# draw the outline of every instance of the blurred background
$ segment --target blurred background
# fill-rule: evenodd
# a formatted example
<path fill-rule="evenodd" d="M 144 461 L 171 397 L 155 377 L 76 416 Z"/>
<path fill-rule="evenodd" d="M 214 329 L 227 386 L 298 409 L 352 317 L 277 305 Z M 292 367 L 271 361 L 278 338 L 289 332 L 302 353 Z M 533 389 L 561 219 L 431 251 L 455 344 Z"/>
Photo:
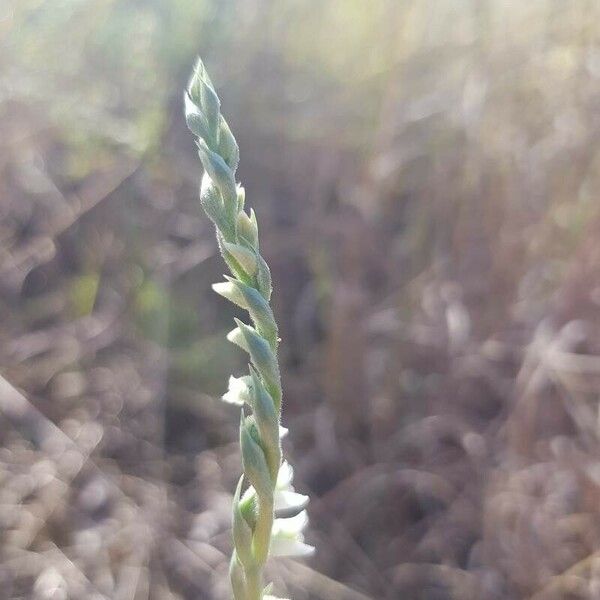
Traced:
<path fill-rule="evenodd" d="M 300 600 L 539 600 L 600 598 L 600 208 L 600 5 L 594 1 L 397 0 L 0 0 L 0 596 L 7 599 L 224 600 L 229 597 L 227 572 L 231 494 L 240 471 L 237 410 L 218 401 L 230 373 L 241 374 L 246 358 L 224 339 L 236 312 L 209 289 L 225 270 L 197 198 L 201 169 L 182 115 L 182 91 L 197 54 L 203 55 L 241 149 L 239 176 L 259 217 L 263 250 L 275 280 L 274 308 L 281 326 L 287 456 L 296 467 L 297 488 L 311 495 L 309 542 L 318 546 L 316 557 L 302 563 L 279 561 L 268 571 L 279 592 Z"/>

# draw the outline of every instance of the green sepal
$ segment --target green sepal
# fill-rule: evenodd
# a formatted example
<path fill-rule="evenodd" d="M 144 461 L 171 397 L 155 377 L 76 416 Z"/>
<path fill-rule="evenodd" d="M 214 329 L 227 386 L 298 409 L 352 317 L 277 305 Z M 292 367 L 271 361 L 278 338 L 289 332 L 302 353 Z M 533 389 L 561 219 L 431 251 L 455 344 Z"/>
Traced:
<path fill-rule="evenodd" d="M 272 396 L 278 411 L 280 405 L 281 397 L 280 374 L 276 357 L 268 341 L 261 336 L 255 329 L 245 324 L 238 319 L 234 319 L 237 325 L 244 338 L 245 344 L 249 353 L 254 366 L 260 374 L 268 391 Z"/>
<path fill-rule="evenodd" d="M 267 301 L 269 301 L 271 297 L 272 289 L 271 275 L 269 267 L 260 254 L 257 254 L 257 267 L 256 278 L 258 289 Z"/>
<path fill-rule="evenodd" d="M 238 212 L 242 211 L 244 209 L 245 201 L 245 190 L 244 186 L 238 185 Z"/>
<path fill-rule="evenodd" d="M 225 237 L 225 233 L 218 229 L 217 230 L 217 238 L 219 249 L 224 260 L 234 276 L 240 280 L 248 284 L 253 283 L 253 279 L 244 269 L 240 263 L 236 260 L 234 256 L 225 249 L 224 244 L 229 243 Z M 230 236 L 228 239 L 232 239 Z"/>
<path fill-rule="evenodd" d="M 184 97 L 185 113 L 186 123 L 191 132 L 198 137 L 204 139 L 208 144 L 210 146 L 212 142 L 212 135 L 205 117 L 198 106 L 193 101 L 187 92 L 185 92 Z"/>
<path fill-rule="evenodd" d="M 276 482 L 281 460 L 281 453 L 279 431 L 279 418 L 278 413 L 272 398 L 265 388 L 256 371 L 251 365 L 250 370 L 252 378 L 252 404 L 254 415 L 256 425 L 258 429 L 273 482 Z"/>
<path fill-rule="evenodd" d="M 220 193 L 214 182 L 206 172 L 202 178 L 200 190 L 200 202 L 205 212 L 220 232 L 224 235 L 231 237 L 234 233 L 232 228 L 225 216 L 223 205 Z"/>
<path fill-rule="evenodd" d="M 243 350 L 249 353 L 250 351 L 246 341 L 246 339 L 239 327 L 237 327 L 232 330 L 226 336 L 227 340 L 241 348 Z"/>
<path fill-rule="evenodd" d="M 233 172 L 223 159 L 223 158 L 209 148 L 205 140 L 199 138 L 197 145 L 200 159 L 204 168 L 219 189 L 223 202 L 224 209 L 229 217 L 232 221 L 237 213 L 237 194 L 235 181 Z"/>
<path fill-rule="evenodd" d="M 239 148 L 237 142 L 224 118 L 220 115 L 219 124 L 219 137 L 218 152 L 222 157 L 234 173 L 239 163 Z"/>
<path fill-rule="evenodd" d="M 242 267 L 248 275 L 253 276 L 257 271 L 258 262 L 256 253 L 242 245 L 225 242 L 223 245 L 224 250 L 234 258 Z"/>
<path fill-rule="evenodd" d="M 236 228 L 238 235 L 244 239 L 251 247 L 257 250 L 259 246 L 258 233 L 255 216 L 253 220 L 252 217 L 247 215 L 242 209 L 237 215 L 236 224 Z M 251 216 L 255 212 L 251 210 Z"/>
<path fill-rule="evenodd" d="M 254 488 L 250 486 L 244 493 L 239 504 L 240 510 L 244 518 L 253 531 L 256 525 L 257 513 L 257 496 Z"/>
<path fill-rule="evenodd" d="M 274 483 L 270 475 L 264 452 L 251 433 L 251 428 L 253 424 L 251 417 L 244 418 L 242 411 L 240 427 L 240 441 L 242 460 L 244 472 L 246 476 L 258 494 L 259 498 L 271 498 L 274 488 Z"/>
<path fill-rule="evenodd" d="M 200 57 L 198 57 L 188 84 L 187 88 L 191 98 L 198 106 L 202 106 L 201 83 L 205 82 L 214 89 L 214 86 L 207 71 L 203 62 Z"/>
<path fill-rule="evenodd" d="M 238 294 L 233 295 L 229 298 L 242 308 L 247 309 L 259 334 L 267 340 L 274 351 L 277 346 L 277 327 L 272 310 L 268 303 L 258 290 L 235 279 L 227 277 L 229 283 L 237 288 Z M 239 300 L 239 294 L 243 299 L 241 303 Z"/>
<path fill-rule="evenodd" d="M 237 557 L 235 549 L 234 550 L 230 562 L 229 573 L 234 599 L 235 600 L 246 600 L 246 589 L 244 573 L 241 565 Z"/>
<path fill-rule="evenodd" d="M 241 286 L 245 285 L 237 280 L 226 275 L 224 276 L 228 281 L 216 283 L 211 286 L 214 291 L 220 295 L 243 309 L 248 310 L 248 305 L 241 290 Z"/>
<path fill-rule="evenodd" d="M 253 565 L 254 559 L 252 552 L 252 531 L 248 523 L 245 519 L 240 509 L 240 502 L 241 492 L 244 476 L 243 474 L 239 479 L 233 501 L 233 511 L 232 526 L 234 545 L 239 559 L 243 566 L 247 569 Z"/>
<path fill-rule="evenodd" d="M 216 141 L 220 114 L 220 101 L 215 91 L 214 86 L 201 60 L 202 59 L 198 59 L 188 86 L 188 92 L 193 102 L 200 107 L 206 118 L 206 119 Z"/>
<path fill-rule="evenodd" d="M 200 90 L 203 113 L 205 114 L 207 122 L 213 138 L 217 142 L 219 138 L 220 101 L 215 91 L 209 83 L 205 81 L 200 81 Z"/>

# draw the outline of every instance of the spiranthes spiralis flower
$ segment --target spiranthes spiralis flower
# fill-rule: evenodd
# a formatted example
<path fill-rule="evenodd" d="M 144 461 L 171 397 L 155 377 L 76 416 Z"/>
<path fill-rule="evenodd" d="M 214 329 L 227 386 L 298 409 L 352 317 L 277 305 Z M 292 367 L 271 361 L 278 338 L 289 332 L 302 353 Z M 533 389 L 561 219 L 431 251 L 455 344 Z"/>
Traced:
<path fill-rule="evenodd" d="M 234 495 L 232 524 L 234 548 L 230 563 L 230 579 L 235 600 L 275 599 L 271 594 L 270 585 L 264 588 L 263 569 L 268 556 L 307 556 L 315 549 L 304 543 L 303 532 L 307 523 L 306 505 L 309 499 L 292 488 L 293 468 L 282 459 L 281 439 L 288 431 L 280 426 L 282 393 L 277 352 L 278 340 L 277 325 L 269 303 L 272 289 L 270 271 L 259 251 L 258 222 L 253 210 L 245 211 L 245 191 L 234 181 L 239 159 L 238 145 L 220 111 L 220 102 L 202 61 L 198 60 L 184 98 L 187 126 L 197 138 L 198 151 L 204 171 L 200 191 L 200 203 L 215 226 L 219 249 L 231 273 L 223 282 L 212 285 L 216 292 L 248 312 L 252 325 L 236 320 L 236 327 L 227 335 L 228 339 L 248 353 L 250 359 L 249 374 L 239 377 L 231 377 L 228 390 L 222 400 L 241 406 L 240 441 L 243 470 Z"/>

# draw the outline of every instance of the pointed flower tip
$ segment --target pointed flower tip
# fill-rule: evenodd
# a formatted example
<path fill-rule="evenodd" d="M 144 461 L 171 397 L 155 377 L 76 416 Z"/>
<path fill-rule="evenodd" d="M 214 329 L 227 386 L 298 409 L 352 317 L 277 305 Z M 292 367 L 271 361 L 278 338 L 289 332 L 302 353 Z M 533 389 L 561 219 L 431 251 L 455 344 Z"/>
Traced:
<path fill-rule="evenodd" d="M 228 277 L 228 281 L 212 284 L 212 289 L 218 294 L 242 308 L 247 309 L 247 303 L 242 292 L 240 290 L 239 286 L 234 283 L 235 282 Z"/>
<path fill-rule="evenodd" d="M 274 511 L 283 511 L 304 509 L 309 504 L 309 497 L 305 495 L 288 490 L 279 490 L 275 492 L 274 499 Z"/>
<path fill-rule="evenodd" d="M 236 328 L 229 332 L 226 336 L 227 340 L 235 344 L 244 350 L 248 352 L 249 351 L 245 336 L 244 336 L 240 327 L 236 327 Z"/>
<path fill-rule="evenodd" d="M 284 538 L 282 539 L 273 539 L 271 545 L 271 552 L 272 556 L 289 557 L 307 557 L 312 556 L 315 552 L 315 547 L 314 547 L 296 539 L 290 539 Z"/>
<path fill-rule="evenodd" d="M 258 264 L 256 254 L 243 246 L 227 242 L 223 242 L 224 249 L 239 263 L 246 273 L 253 275 L 257 272 Z"/>
<path fill-rule="evenodd" d="M 234 286 L 229 282 L 218 282 L 220 283 L 215 283 L 211 285 L 212 289 L 217 293 L 226 297 L 226 293 L 231 292 L 231 291 Z"/>

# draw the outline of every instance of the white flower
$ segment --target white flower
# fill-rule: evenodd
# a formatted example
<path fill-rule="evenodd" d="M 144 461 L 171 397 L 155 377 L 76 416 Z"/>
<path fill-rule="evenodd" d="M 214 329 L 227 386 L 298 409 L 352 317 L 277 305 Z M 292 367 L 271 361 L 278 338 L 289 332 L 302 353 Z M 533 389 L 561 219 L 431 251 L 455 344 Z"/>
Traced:
<path fill-rule="evenodd" d="M 271 552 L 273 556 L 308 556 L 314 553 L 314 547 L 304 543 L 304 537 L 302 532 L 308 523 L 308 513 L 304 510 L 297 515 L 289 518 L 282 518 L 274 519 L 271 542 Z"/>
<path fill-rule="evenodd" d="M 274 510 L 277 511 L 299 510 L 305 508 L 309 501 L 309 497 L 295 492 L 292 485 L 293 477 L 293 469 L 286 460 L 281 465 L 278 474 L 274 496 Z"/>
<path fill-rule="evenodd" d="M 290 490 L 292 481 L 294 472 L 292 466 L 288 462 L 284 460 L 281 465 L 279 469 L 276 485 L 276 489 L 281 490 Z"/>
<path fill-rule="evenodd" d="M 291 491 L 281 490 L 277 490 L 274 495 L 274 510 L 277 511 L 297 509 L 296 510 L 304 508 L 308 504 L 309 500 L 308 496 Z"/>
<path fill-rule="evenodd" d="M 245 376 L 238 378 L 231 376 L 229 379 L 228 391 L 222 396 L 222 400 L 228 403 L 239 405 L 243 405 L 245 403 L 250 403 L 251 397 L 251 386 L 252 378 L 249 376 Z"/>

